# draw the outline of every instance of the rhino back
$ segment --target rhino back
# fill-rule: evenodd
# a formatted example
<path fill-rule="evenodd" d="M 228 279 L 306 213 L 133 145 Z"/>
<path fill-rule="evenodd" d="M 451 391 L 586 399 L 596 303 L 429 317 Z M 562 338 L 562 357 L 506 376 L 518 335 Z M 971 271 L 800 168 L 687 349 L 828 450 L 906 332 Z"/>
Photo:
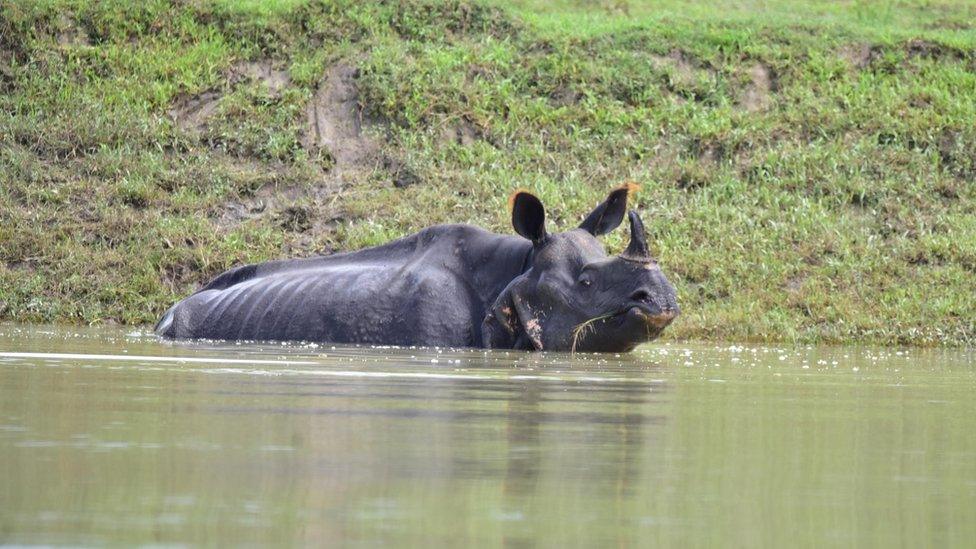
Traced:
<path fill-rule="evenodd" d="M 224 273 L 171 309 L 159 324 L 156 331 L 167 337 L 242 340 L 288 340 L 405 345 L 476 346 L 480 344 L 480 323 L 486 304 L 498 292 L 482 283 L 486 276 L 481 267 L 472 273 L 471 261 L 462 251 L 478 250 L 479 245 L 504 246 L 503 242 L 483 240 L 503 237 L 465 226 L 434 227 L 387 245 L 346 254 L 243 266 Z M 494 286 L 502 288 L 513 275 L 502 273 Z"/>

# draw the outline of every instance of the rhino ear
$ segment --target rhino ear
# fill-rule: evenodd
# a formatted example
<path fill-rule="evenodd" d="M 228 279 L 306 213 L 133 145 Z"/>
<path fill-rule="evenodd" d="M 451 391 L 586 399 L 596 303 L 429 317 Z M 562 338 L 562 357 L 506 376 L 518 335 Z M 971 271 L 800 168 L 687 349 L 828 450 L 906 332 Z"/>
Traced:
<path fill-rule="evenodd" d="M 520 190 L 514 193 L 510 199 L 510 204 L 512 215 L 512 223 L 515 230 L 518 234 L 536 243 L 542 242 L 546 238 L 545 219 L 545 211 L 541 202 L 537 197 L 526 191 Z"/>
<path fill-rule="evenodd" d="M 542 350 L 541 333 L 541 327 L 537 318 L 533 315 L 520 296 L 518 288 L 522 281 L 521 277 L 514 280 L 499 296 L 489 310 L 482 324 L 482 341 L 485 348 L 497 349 Z"/>
<path fill-rule="evenodd" d="M 640 188 L 634 183 L 627 183 L 612 191 L 605 200 L 594 209 L 579 226 L 593 235 L 598 236 L 608 233 L 620 225 L 626 212 L 628 197 Z"/>

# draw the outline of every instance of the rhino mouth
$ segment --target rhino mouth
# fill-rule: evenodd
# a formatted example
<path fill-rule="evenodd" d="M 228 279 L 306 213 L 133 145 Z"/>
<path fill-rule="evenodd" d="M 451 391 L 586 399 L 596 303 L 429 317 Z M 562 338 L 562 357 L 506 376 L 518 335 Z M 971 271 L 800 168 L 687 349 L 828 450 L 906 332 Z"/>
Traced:
<path fill-rule="evenodd" d="M 670 309 L 663 310 L 657 309 L 653 309 L 647 302 L 632 302 L 612 316 L 622 321 L 632 319 L 640 321 L 650 329 L 661 331 L 673 321 L 678 315 L 678 311 Z"/>
<path fill-rule="evenodd" d="M 621 330 L 620 334 L 628 333 L 632 335 L 633 328 L 639 328 L 642 334 L 623 350 L 630 350 L 642 341 L 649 341 L 657 338 L 667 325 L 680 313 L 676 310 L 669 309 L 664 311 L 653 307 L 648 302 L 636 302 L 632 301 L 620 309 L 591 319 L 576 326 L 573 332 L 571 351 L 575 352 L 583 345 L 591 344 L 594 331 L 600 330 L 600 326 L 613 332 Z"/>

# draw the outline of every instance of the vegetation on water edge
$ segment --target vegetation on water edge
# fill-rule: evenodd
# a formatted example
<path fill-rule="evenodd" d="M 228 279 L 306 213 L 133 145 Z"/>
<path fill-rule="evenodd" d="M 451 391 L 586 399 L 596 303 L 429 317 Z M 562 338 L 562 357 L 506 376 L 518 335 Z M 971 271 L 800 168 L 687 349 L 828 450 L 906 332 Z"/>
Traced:
<path fill-rule="evenodd" d="M 467 222 L 510 233 L 505 202 L 514 187 L 530 188 L 544 199 L 555 227 L 570 228 L 615 184 L 632 179 L 643 186 L 636 198 L 662 266 L 677 288 L 684 314 L 665 334 L 665 338 L 972 346 L 976 337 L 976 6 L 966 1 L 690 3 L 667 0 L 586 2 L 264 1 L 11 0 L 0 4 L 0 320 L 151 323 L 174 301 L 234 264 L 371 246 L 436 223 Z M 624 228 L 606 238 L 610 251 L 620 251 L 627 239 Z"/>

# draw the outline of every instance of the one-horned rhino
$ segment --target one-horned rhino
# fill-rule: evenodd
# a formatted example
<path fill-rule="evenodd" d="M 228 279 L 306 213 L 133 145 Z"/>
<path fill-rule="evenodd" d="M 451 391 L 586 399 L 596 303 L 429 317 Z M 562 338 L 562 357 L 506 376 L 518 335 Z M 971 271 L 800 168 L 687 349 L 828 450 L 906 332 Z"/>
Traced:
<path fill-rule="evenodd" d="M 498 235 L 470 225 L 439 225 L 386 244 L 357 251 L 304 259 L 275 261 L 233 268 L 170 308 L 156 326 L 157 333 L 168 338 L 299 341 L 410 346 L 470 347 L 562 351 L 621 352 L 656 338 L 679 313 L 674 289 L 649 253 L 644 227 L 636 211 L 627 212 L 627 199 L 634 186 L 628 185 L 613 190 L 576 229 L 551 235 L 546 229 L 543 203 L 527 191 L 517 191 L 510 201 L 513 227 L 519 236 Z M 632 238 L 625 252 L 610 258 L 596 237 L 611 232 L 628 214 Z"/>

